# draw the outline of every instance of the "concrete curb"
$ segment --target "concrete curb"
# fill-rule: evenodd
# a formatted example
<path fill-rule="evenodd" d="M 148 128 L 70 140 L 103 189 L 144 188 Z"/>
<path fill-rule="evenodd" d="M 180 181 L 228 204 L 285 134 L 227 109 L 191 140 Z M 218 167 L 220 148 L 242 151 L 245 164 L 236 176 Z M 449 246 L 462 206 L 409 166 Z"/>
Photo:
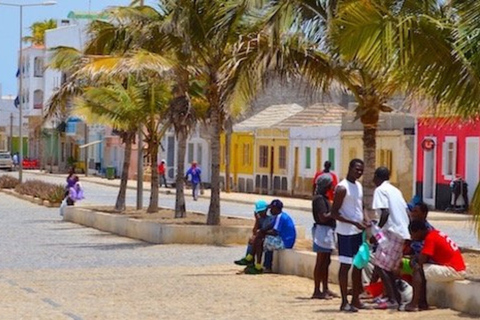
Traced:
<path fill-rule="evenodd" d="M 107 213 L 98 212 L 80 207 L 70 206 L 65 208 L 63 220 L 79 224 L 118 235 L 157 244 L 192 244 L 215 245 L 219 246 L 228 245 L 245 245 L 252 234 L 252 226 L 218 226 L 196 225 L 186 225 L 164 224 L 156 222 L 131 218 L 127 216 Z M 305 239 L 305 232 L 302 227 L 297 227 L 297 238 L 301 239 Z"/>
<path fill-rule="evenodd" d="M 52 203 L 51 203 L 47 200 L 43 200 L 39 198 L 36 198 L 32 196 L 28 195 L 20 194 L 16 192 L 12 189 L 4 189 L 0 188 L 0 192 L 13 196 L 19 199 L 31 202 L 31 203 L 43 206 L 53 208 L 51 207 L 56 207 L 56 208 L 60 207 L 60 204 Z"/>
<path fill-rule="evenodd" d="M 428 301 L 433 305 L 443 308 L 447 308 L 473 315 L 480 316 L 480 295 L 477 294 L 480 292 L 480 283 L 467 280 L 462 281 L 448 282 L 449 283 L 428 282 Z M 273 270 L 278 273 L 306 277 L 312 279 L 316 260 L 316 254 L 312 252 L 290 250 L 282 250 L 275 254 Z M 340 264 L 337 256 L 332 256 L 329 271 L 329 281 L 333 283 L 338 283 L 338 272 Z"/>
<path fill-rule="evenodd" d="M 223 245 L 233 245 L 246 244 L 251 233 L 251 227 L 245 226 L 208 226 L 190 225 L 186 226 L 161 224 L 153 221 L 143 221 L 126 216 L 97 212 L 74 206 L 66 208 L 63 220 L 79 224 L 115 234 L 156 244 L 186 244 Z"/>

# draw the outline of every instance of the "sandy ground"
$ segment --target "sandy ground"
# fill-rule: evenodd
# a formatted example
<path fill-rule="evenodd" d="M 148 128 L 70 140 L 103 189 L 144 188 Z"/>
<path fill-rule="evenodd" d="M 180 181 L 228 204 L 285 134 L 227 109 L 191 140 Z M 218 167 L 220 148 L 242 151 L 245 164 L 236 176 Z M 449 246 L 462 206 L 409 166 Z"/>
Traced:
<path fill-rule="evenodd" d="M 152 319 L 243 319 L 247 317 L 251 319 L 386 319 L 464 319 L 470 317 L 451 310 L 441 309 L 416 313 L 410 313 L 394 311 L 362 311 L 357 314 L 346 314 L 338 312 L 339 300 L 323 301 L 309 299 L 313 284 L 311 280 L 294 276 L 272 275 L 239 275 L 235 273 L 240 269 L 233 266 L 207 266 L 203 267 L 165 267 L 119 268 L 19 271 L 0 271 L 0 288 L 2 295 L 0 306 L 2 319 Z M 332 285 L 332 289 L 338 291 L 338 287 Z"/>

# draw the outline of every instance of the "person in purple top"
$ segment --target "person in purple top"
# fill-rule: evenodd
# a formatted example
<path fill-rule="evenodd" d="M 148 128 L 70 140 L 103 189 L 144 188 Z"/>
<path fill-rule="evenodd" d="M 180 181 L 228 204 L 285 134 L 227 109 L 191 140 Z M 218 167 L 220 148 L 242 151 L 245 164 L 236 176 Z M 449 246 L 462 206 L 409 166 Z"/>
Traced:
<path fill-rule="evenodd" d="M 191 176 L 192 190 L 193 199 L 197 202 L 199 192 L 199 188 L 201 183 L 201 170 L 198 166 L 196 161 L 191 162 L 191 166 L 187 171 L 185 176 L 185 180 L 188 180 L 188 177 Z"/>

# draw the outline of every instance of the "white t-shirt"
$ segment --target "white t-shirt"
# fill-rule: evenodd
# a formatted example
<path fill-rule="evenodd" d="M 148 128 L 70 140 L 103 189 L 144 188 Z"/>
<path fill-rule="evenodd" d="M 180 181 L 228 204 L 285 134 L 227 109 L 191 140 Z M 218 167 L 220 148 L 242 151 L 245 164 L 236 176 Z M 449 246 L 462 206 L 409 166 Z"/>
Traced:
<path fill-rule="evenodd" d="M 363 189 L 361 184 L 357 181 L 354 183 L 349 182 L 346 178 L 339 183 L 337 187 L 342 185 L 346 190 L 346 194 L 341 207 L 339 210 L 340 215 L 352 221 L 358 222 L 362 222 L 364 217 L 363 214 Z M 353 235 L 363 232 L 352 224 L 339 221 L 337 221 L 336 232 L 342 235 Z"/>
<path fill-rule="evenodd" d="M 401 236 L 404 239 L 410 239 L 410 234 L 408 230 L 409 220 L 407 209 L 407 205 L 400 190 L 394 186 L 388 181 L 384 181 L 381 185 L 376 188 L 374 192 L 372 208 L 376 210 L 381 214 L 381 209 L 389 209 L 389 216 L 386 223 L 383 228 L 385 230 L 389 230 L 394 232 Z"/>

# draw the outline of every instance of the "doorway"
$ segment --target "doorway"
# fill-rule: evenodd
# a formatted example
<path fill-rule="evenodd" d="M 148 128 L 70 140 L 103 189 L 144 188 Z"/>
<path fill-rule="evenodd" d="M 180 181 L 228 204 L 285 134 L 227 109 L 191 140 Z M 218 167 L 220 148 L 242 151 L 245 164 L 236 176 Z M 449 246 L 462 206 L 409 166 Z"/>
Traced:
<path fill-rule="evenodd" d="M 467 137 L 466 140 L 465 168 L 465 180 L 468 185 L 468 199 L 471 200 L 476 188 L 479 181 L 480 167 L 480 138 L 476 137 Z"/>
<path fill-rule="evenodd" d="M 424 150 L 423 187 L 423 200 L 427 205 L 435 206 L 435 194 L 436 180 L 435 176 L 436 168 L 436 158 L 435 156 L 436 148 L 429 150 Z M 436 146 L 436 138 L 431 138 L 435 143 Z"/>

